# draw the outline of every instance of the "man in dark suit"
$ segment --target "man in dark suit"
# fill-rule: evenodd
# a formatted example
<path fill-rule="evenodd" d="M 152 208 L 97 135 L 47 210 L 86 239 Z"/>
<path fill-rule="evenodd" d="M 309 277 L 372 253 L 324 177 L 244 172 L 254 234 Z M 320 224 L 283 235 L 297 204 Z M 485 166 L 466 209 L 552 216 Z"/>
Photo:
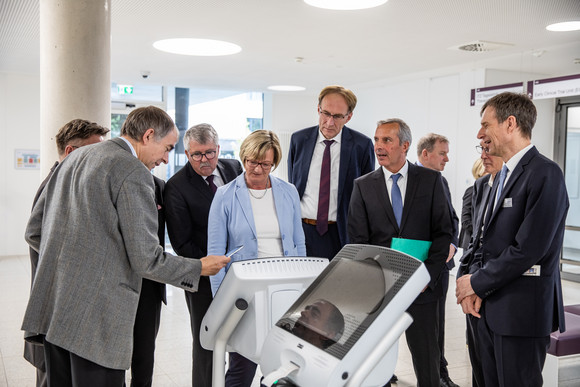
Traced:
<path fill-rule="evenodd" d="M 288 181 L 296 186 L 301 200 L 301 209 L 308 256 L 324 257 L 332 259 L 348 241 L 347 229 L 347 215 L 354 179 L 375 169 L 372 142 L 368 137 L 345 126 L 352 117 L 357 101 L 356 96 L 351 91 L 340 86 L 328 86 L 321 91 L 318 102 L 319 125 L 295 132 L 291 138 L 288 160 Z"/>
<path fill-rule="evenodd" d="M 55 138 L 59 160 L 55 162 L 48 175 L 41 184 L 37 191 L 33 201 L 33 208 L 36 203 L 45 186 L 56 168 L 63 159 L 74 150 L 81 147 L 103 141 L 109 130 L 97 124 L 81 119 L 74 119 L 60 128 Z M 36 383 L 37 387 L 46 387 L 47 385 L 44 352 L 42 344 L 38 343 L 33 343 L 26 341 L 24 351 L 24 358 L 36 367 Z M 34 280 L 39 257 L 36 251 L 30 248 L 29 252 L 31 263 L 31 284 Z"/>
<path fill-rule="evenodd" d="M 475 254 L 481 254 L 480 246 L 482 242 L 481 235 L 486 207 L 490 191 L 495 177 L 504 164 L 500 157 L 492 156 L 487 153 L 481 146 L 476 147 L 481 154 L 482 165 L 484 169 L 485 175 L 475 181 L 472 192 L 471 212 L 470 217 L 472 219 L 473 229 L 472 237 L 460 261 L 460 265 L 457 272 L 457 278 L 469 273 L 473 262 Z M 466 333 L 469 353 L 472 371 L 472 387 L 484 387 L 483 371 L 481 365 L 481 361 L 479 353 L 477 329 L 479 318 L 470 314 L 466 314 Z"/>
<path fill-rule="evenodd" d="M 133 351 L 131 363 L 131 387 L 151 387 L 153 380 L 155 342 L 160 324 L 162 302 L 166 304 L 166 284 L 143 278 L 133 333 Z M 160 245 L 165 248 L 165 223 L 163 193 L 165 185 L 165 181 L 153 175 L 155 190 L 155 201 L 157 205 L 158 217 L 158 236 Z"/>
<path fill-rule="evenodd" d="M 452 242 L 449 247 L 449 253 L 441 275 L 441 281 L 443 289 L 443 293 L 439 301 L 439 336 L 438 341 L 441 354 L 440 363 L 440 387 L 459 387 L 450 378 L 448 370 L 448 363 L 444 355 L 445 321 L 445 309 L 446 299 L 449 283 L 449 272 L 455 265 L 453 258 L 457 250 L 458 242 L 458 229 L 459 219 L 454 209 L 448 183 L 445 177 L 441 176 L 448 206 L 452 222 Z M 449 150 L 449 142 L 446 137 L 438 134 L 430 133 L 419 140 L 417 148 L 417 153 L 418 159 L 417 164 L 436 171 L 442 172 L 446 164 L 449 160 L 448 156 Z"/>
<path fill-rule="evenodd" d="M 564 178 L 559 166 L 539 153 L 531 143 L 531 132 L 536 120 L 537 113 L 532 101 L 525 95 L 505 92 L 497 95 L 486 102 L 482 108 L 481 128 L 478 133 L 481 144 L 489 154 L 501 157 L 504 165 L 494 182 L 484 220 L 481 251 L 469 273 L 457 279 L 456 297 L 465 312 L 481 317 L 478 327 L 478 338 L 485 386 L 541 386 L 543 382 L 541 373 L 550 341 L 550 333 L 558 329 L 565 331 L 559 263 L 564 234 L 565 220 L 569 204 Z"/>
<path fill-rule="evenodd" d="M 438 306 L 442 291 L 440 276 L 448 254 L 452 236 L 451 219 L 440 173 L 426 168 L 420 167 L 406 161 L 406 157 L 412 140 L 411 131 L 405 122 L 398 118 L 378 122 L 375 134 L 375 152 L 381 168 L 355 180 L 348 216 L 348 230 L 351 243 L 359 243 L 390 247 L 393 237 L 428 241 L 432 242 L 428 252 L 428 256 L 424 263 L 430 275 L 430 282 L 409 308 L 408 313 L 413 317 L 413 322 L 406 332 L 406 338 L 411 353 L 418 386 L 438 386 L 440 382 L 440 353 L 438 343 Z"/>
<path fill-rule="evenodd" d="M 219 138 L 214 128 L 208 124 L 198 124 L 187 130 L 183 139 L 185 154 L 189 162 L 168 180 L 165 190 L 165 201 L 166 219 L 169 237 L 173 248 L 179 255 L 195 258 L 204 257 L 207 253 L 207 234 L 209 209 L 217 187 L 228 183 L 242 173 L 242 167 L 239 161 L 231 159 L 218 159 L 219 151 Z M 199 336 L 202 320 L 212 300 L 212 294 L 208 277 L 203 277 L 200 281 L 197 293 L 185 292 L 186 302 L 189 310 L 193 340 L 193 355 L 192 385 L 212 387 L 212 352 L 201 347 Z"/>

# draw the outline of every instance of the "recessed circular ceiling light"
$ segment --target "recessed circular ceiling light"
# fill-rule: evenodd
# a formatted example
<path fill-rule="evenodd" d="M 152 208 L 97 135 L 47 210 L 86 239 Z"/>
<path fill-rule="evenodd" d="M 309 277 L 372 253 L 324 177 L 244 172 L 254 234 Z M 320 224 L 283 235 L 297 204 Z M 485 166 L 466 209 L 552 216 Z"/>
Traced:
<path fill-rule="evenodd" d="M 158 50 L 175 54 L 199 56 L 217 56 L 230 55 L 238 53 L 241 51 L 241 47 L 235 44 L 228 42 L 216 40 L 206 39 L 180 38 L 176 38 L 174 39 L 167 39 L 154 42 L 153 45 Z"/>
<path fill-rule="evenodd" d="M 349 10 L 366 9 L 376 7 L 384 4 L 389 0 L 304 0 L 304 2 L 312 6 L 320 8 L 336 10 Z"/>
<path fill-rule="evenodd" d="M 570 21 L 566 22 L 563 22 L 551 24 L 546 27 L 547 30 L 551 31 L 560 32 L 573 31 L 580 30 L 580 21 Z"/>
<path fill-rule="evenodd" d="M 305 90 L 305 87 L 300 86 L 288 85 L 275 85 L 271 86 L 268 86 L 269 91 L 270 90 L 277 91 L 301 91 Z"/>

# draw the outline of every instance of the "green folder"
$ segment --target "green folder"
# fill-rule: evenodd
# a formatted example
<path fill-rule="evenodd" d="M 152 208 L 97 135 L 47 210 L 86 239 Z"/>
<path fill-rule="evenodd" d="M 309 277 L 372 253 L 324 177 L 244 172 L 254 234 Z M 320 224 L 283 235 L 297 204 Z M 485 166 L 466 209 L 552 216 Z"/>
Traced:
<path fill-rule="evenodd" d="M 428 257 L 429 250 L 431 246 L 432 242 L 430 241 L 400 238 L 392 238 L 391 249 L 393 249 L 405 253 L 414 257 L 424 262 Z"/>

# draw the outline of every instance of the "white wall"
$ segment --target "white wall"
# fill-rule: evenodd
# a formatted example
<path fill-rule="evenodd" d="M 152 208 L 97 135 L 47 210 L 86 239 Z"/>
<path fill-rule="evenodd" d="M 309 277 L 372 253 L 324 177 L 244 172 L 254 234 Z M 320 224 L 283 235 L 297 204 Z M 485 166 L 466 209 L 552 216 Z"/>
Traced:
<path fill-rule="evenodd" d="M 24 254 L 29 250 L 24 240 L 24 232 L 31 208 L 34 195 L 41 180 L 39 170 L 15 170 L 14 153 L 16 149 L 40 149 L 39 123 L 40 119 L 40 85 L 38 76 L 25 75 L 10 73 L 0 73 L 0 156 L 2 161 L 0 165 L 0 256 Z"/>
<path fill-rule="evenodd" d="M 431 131 L 446 135 L 450 141 L 450 160 L 443 174 L 448 179 L 456 212 L 461 213 L 462 197 L 465 189 L 472 184 L 471 167 L 478 155 L 474 148 L 478 143 L 476 136 L 480 123 L 479 106 L 469 107 L 470 89 L 475 88 L 535 79 L 543 76 L 480 69 L 434 77 L 422 77 L 394 82 L 361 87 L 344 85 L 352 88 L 358 99 L 358 105 L 348 126 L 373 138 L 377 120 L 395 117 L 404 119 L 411 127 L 413 138 L 409 159 L 415 162 L 417 139 Z M 42 178 L 38 171 L 18 171 L 14 169 L 14 149 L 39 149 L 39 78 L 32 76 L 0 73 L 0 149 L 4 161 L 0 167 L 0 255 L 26 254 L 27 250 L 23 235 L 34 194 Z M 316 111 L 318 90 L 300 94 L 268 93 L 264 94 L 264 127 L 279 133 L 283 146 L 282 162 L 275 174 L 283 178 L 287 177 L 287 145 L 291 132 L 317 124 L 318 118 Z M 533 101 L 538 109 L 538 120 L 533 133 L 533 142 L 548 158 L 553 156 L 554 100 Z"/>

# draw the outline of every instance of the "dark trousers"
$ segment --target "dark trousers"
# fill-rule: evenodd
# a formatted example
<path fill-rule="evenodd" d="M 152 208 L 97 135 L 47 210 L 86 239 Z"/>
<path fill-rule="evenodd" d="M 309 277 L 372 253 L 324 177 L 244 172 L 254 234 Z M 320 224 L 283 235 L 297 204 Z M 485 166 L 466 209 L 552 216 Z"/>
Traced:
<path fill-rule="evenodd" d="M 411 354 L 418 387 L 428 387 L 439 386 L 440 375 L 439 371 L 440 367 L 440 353 L 438 343 L 438 318 L 439 302 L 435 301 L 422 304 L 413 303 L 407 311 L 413 319 L 413 322 L 406 331 L 406 339 Z"/>
<path fill-rule="evenodd" d="M 336 223 L 330 224 L 328 226 L 328 230 L 325 234 L 321 236 L 316 229 L 316 226 L 302 222 L 306 244 L 307 256 L 312 257 L 318 257 L 331 259 L 335 257 L 337 253 L 341 250 L 342 246 L 338 232 L 338 228 Z"/>
<path fill-rule="evenodd" d="M 131 387 L 151 387 L 153 378 L 155 342 L 160 323 L 162 301 L 160 297 L 159 283 L 143 278 L 141 291 L 137 310 L 134 328 L 133 350 L 131 366 Z"/>
<path fill-rule="evenodd" d="M 234 352 L 229 352 L 229 366 L 225 378 L 225 387 L 250 387 L 256 372 L 257 364 L 239 354 Z"/>
<path fill-rule="evenodd" d="M 105 386 L 110 387 L 119 387 L 123 386 L 125 377 L 125 371 L 114 369 L 104 367 L 74 354 L 45 340 L 44 347 L 47 376 L 49 387 L 101 387 Z"/>
<path fill-rule="evenodd" d="M 447 367 L 448 363 L 444 355 L 445 337 L 445 314 L 446 298 L 448 290 L 449 284 L 449 270 L 446 265 L 445 265 L 440 278 L 443 290 L 443 294 L 439 300 L 439 325 L 438 327 L 439 331 L 438 342 L 440 353 L 440 378 L 449 377 L 449 375 Z"/>
<path fill-rule="evenodd" d="M 489 327 L 485 319 L 485 300 L 480 312 L 482 316 L 478 324 L 478 337 L 483 374 L 486 387 L 509 387 L 513 386 L 530 387 L 539 387 L 543 385 L 542 371 L 550 341 L 550 336 L 540 337 L 528 337 L 502 336 L 494 333 Z"/>
<path fill-rule="evenodd" d="M 481 359 L 479 353 L 478 326 L 480 319 L 471 315 L 466 315 L 466 330 L 468 349 L 472 371 L 472 387 L 485 387 L 483 372 L 481 364 Z"/>
<path fill-rule="evenodd" d="M 192 293 L 185 290 L 185 297 L 190 316 L 191 330 L 193 339 L 192 352 L 192 385 L 196 387 L 212 387 L 213 351 L 208 351 L 201 346 L 200 339 L 200 333 L 202 321 L 212 301 L 212 296 L 210 284 L 208 277 L 201 277 L 198 287 L 198 292 Z"/>

